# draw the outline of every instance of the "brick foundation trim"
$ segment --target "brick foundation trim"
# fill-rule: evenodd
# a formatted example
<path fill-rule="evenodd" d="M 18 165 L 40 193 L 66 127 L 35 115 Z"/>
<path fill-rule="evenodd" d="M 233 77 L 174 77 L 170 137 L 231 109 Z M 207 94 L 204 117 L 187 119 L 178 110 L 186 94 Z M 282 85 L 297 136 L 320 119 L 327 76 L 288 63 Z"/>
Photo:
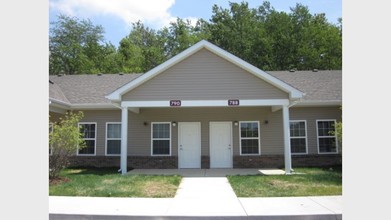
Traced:
<path fill-rule="evenodd" d="M 208 156 L 201 156 L 201 168 L 204 169 L 209 169 L 210 167 L 210 157 Z"/>
<path fill-rule="evenodd" d="M 233 156 L 233 167 L 236 168 L 284 168 L 284 155 L 262 155 L 258 156 Z M 342 165 L 342 157 L 340 154 L 326 155 L 318 155 L 292 155 L 292 167 L 314 167 L 331 166 Z"/>
<path fill-rule="evenodd" d="M 335 166 L 342 165 L 342 155 L 340 154 L 330 154 L 328 155 L 292 155 L 292 167 L 314 167 L 331 166 Z"/>
<path fill-rule="evenodd" d="M 233 156 L 233 168 L 284 168 L 284 155 L 261 155 L 259 156 Z M 129 168 L 140 169 L 178 169 L 178 156 L 173 156 L 166 157 L 158 156 L 154 157 L 148 156 L 128 156 L 127 162 Z M 315 155 L 292 155 L 292 167 L 312 167 L 331 166 L 342 165 L 342 157 L 340 154 L 320 155 L 313 154 Z M 120 156 L 74 156 L 70 158 L 70 167 L 120 167 Z M 210 169 L 210 156 L 201 156 L 201 169 Z"/>
<path fill-rule="evenodd" d="M 170 156 L 166 157 L 158 156 L 154 157 L 148 156 L 128 156 L 127 160 L 128 168 L 139 169 L 178 169 L 178 158 L 175 156 Z M 120 156 L 74 156 L 70 158 L 70 167 L 96 167 L 98 168 L 103 167 L 120 167 Z"/>

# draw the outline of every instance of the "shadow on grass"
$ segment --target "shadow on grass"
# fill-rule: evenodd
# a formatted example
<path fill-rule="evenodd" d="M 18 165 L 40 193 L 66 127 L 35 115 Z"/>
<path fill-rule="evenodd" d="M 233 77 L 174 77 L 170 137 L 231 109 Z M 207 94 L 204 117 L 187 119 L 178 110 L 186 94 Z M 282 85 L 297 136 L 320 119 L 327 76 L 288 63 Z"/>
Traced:
<path fill-rule="evenodd" d="M 67 175 L 71 176 L 76 175 L 95 175 L 100 176 L 117 174 L 120 175 L 121 173 L 118 167 L 104 167 L 100 168 L 94 167 L 69 167 L 69 170 L 72 170 L 72 172 L 67 172 L 66 176 Z M 133 170 L 134 169 L 129 167 L 128 170 L 129 171 Z M 74 171 L 77 170 L 77 172 Z"/>

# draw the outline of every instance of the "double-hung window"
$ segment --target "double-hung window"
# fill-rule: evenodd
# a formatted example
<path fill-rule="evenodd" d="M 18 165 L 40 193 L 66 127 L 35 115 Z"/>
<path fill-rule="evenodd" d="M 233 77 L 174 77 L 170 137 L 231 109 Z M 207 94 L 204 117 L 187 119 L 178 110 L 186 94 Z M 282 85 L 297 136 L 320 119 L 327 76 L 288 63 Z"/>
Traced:
<path fill-rule="evenodd" d="M 169 122 L 153 122 L 151 128 L 152 130 L 151 134 L 152 138 L 151 143 L 152 147 L 152 155 L 155 156 L 170 156 L 171 154 L 171 123 Z"/>
<path fill-rule="evenodd" d="M 259 121 L 243 121 L 241 122 L 240 123 L 240 154 L 243 155 L 259 155 L 260 153 L 260 138 L 259 125 Z"/>
<path fill-rule="evenodd" d="M 318 152 L 321 154 L 332 153 L 336 153 L 338 152 L 337 145 L 337 140 L 335 132 L 335 126 L 336 120 L 318 120 L 316 121 L 317 125 L 317 130 L 318 148 Z"/>
<path fill-rule="evenodd" d="M 92 122 L 80 122 L 79 125 L 79 129 L 86 144 L 86 147 L 82 148 L 83 149 L 78 149 L 78 155 L 95 155 L 96 139 L 96 129 L 97 127 L 96 123 Z"/>
<path fill-rule="evenodd" d="M 106 125 L 106 155 L 120 155 L 121 151 L 121 123 L 119 122 L 107 122 Z"/>
<path fill-rule="evenodd" d="M 306 121 L 304 120 L 291 120 L 290 123 L 290 139 L 291 153 L 294 154 L 307 154 L 307 136 Z"/>

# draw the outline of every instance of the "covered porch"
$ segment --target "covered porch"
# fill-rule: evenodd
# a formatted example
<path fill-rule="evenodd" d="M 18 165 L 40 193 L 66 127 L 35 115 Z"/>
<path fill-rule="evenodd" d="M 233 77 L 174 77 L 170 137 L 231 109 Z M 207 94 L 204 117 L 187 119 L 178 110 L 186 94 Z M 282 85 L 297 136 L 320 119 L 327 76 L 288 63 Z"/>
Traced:
<path fill-rule="evenodd" d="M 239 160 L 253 161 L 252 167 L 256 167 L 262 157 L 275 157 L 278 153 L 283 162 L 286 174 L 290 174 L 292 170 L 289 131 L 289 109 L 291 102 L 287 99 L 276 99 L 272 100 L 216 100 L 194 101 L 178 100 L 156 101 L 121 101 L 121 150 L 120 161 L 122 174 L 128 174 L 127 168 L 133 161 L 131 155 L 140 154 L 150 154 L 151 160 L 155 159 L 177 163 L 177 169 L 167 173 L 174 173 L 181 172 L 182 168 L 188 168 L 183 161 L 194 160 L 201 165 L 191 168 L 231 168 L 233 173 L 239 171 L 251 174 L 263 174 L 258 169 L 246 170 L 240 169 L 236 171 L 232 168 L 247 167 L 237 165 Z M 169 155 L 153 155 L 153 150 L 147 146 L 139 147 L 141 142 L 146 143 L 153 132 L 152 124 L 164 121 L 170 124 L 170 150 Z M 245 155 L 241 150 L 240 134 L 241 122 L 258 121 L 260 148 L 257 155 Z M 183 136 L 185 125 L 195 125 L 196 131 L 191 133 L 197 133 L 199 140 L 195 145 L 199 145 L 199 151 L 191 153 L 186 157 Z M 226 144 L 228 155 L 228 166 L 221 166 L 213 161 L 216 154 L 212 146 L 216 145 L 216 141 L 222 145 Z M 213 139 L 214 131 L 224 129 L 224 125 L 229 125 L 227 130 L 229 133 L 228 142 Z M 205 169 L 198 169 L 201 171 L 190 170 L 189 173 L 206 173 Z M 135 128 L 140 128 L 139 133 L 135 134 Z M 138 127 L 143 123 L 143 128 Z M 274 139 L 279 139 L 270 144 Z M 169 171 L 164 167 L 163 171 Z M 134 135 L 129 138 L 129 134 Z"/>

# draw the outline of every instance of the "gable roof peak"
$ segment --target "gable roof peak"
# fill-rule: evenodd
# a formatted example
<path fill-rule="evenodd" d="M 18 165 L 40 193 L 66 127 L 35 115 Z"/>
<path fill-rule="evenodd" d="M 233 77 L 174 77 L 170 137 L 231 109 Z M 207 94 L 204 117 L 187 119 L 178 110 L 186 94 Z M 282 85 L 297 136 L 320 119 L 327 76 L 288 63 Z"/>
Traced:
<path fill-rule="evenodd" d="M 141 76 L 134 80 L 126 84 L 120 88 L 109 94 L 106 98 L 112 101 L 117 102 L 121 101 L 122 95 L 128 92 L 149 80 L 185 59 L 194 54 L 203 48 L 205 48 L 211 52 L 224 59 L 230 62 L 251 73 L 257 77 L 264 80 L 269 83 L 286 92 L 289 93 L 289 97 L 293 99 L 298 99 L 303 97 L 303 92 L 276 78 L 254 66 L 234 55 L 209 42 L 205 40 L 202 40 L 161 64 L 147 72 Z"/>

